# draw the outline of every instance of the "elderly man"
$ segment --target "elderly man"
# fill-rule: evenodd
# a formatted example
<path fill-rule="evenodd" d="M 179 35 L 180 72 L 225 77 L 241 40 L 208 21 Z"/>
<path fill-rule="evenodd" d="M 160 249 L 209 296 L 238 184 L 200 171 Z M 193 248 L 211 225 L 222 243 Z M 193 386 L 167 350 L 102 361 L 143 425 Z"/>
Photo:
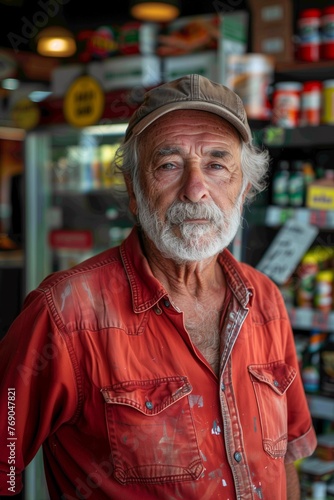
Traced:
<path fill-rule="evenodd" d="M 7 408 L 4 403 L 10 387 L 15 393 L 17 411 L 15 433 L 15 491 L 21 490 L 21 473 L 42 444 L 50 499 L 167 499 L 278 500 L 299 498 L 299 483 L 293 462 L 314 452 L 316 440 L 301 381 L 290 323 L 279 291 L 268 278 L 245 264 L 238 263 L 227 249 L 239 226 L 244 202 L 264 186 L 269 154 L 254 147 L 242 102 L 232 91 L 199 75 L 190 75 L 151 90 L 131 119 L 118 158 L 128 188 L 130 210 L 137 219 L 136 227 L 120 247 L 110 249 L 67 271 L 50 275 L 27 298 L 23 309 L 1 344 L 1 442 L 0 451 L 1 493 L 8 494 Z"/>

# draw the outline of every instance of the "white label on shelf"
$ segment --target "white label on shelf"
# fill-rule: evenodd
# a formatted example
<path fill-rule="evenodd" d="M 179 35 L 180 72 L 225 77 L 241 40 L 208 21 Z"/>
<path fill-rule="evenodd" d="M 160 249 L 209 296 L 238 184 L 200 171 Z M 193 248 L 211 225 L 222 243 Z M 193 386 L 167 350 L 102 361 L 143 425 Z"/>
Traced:
<path fill-rule="evenodd" d="M 259 270 L 267 275 L 278 284 L 284 284 L 293 273 L 301 259 L 316 237 L 319 231 L 317 227 L 296 221 L 295 219 L 289 219 L 279 231 L 257 266 Z"/>
<path fill-rule="evenodd" d="M 270 37 L 272 38 L 267 38 L 262 41 L 261 46 L 263 52 L 267 54 L 275 54 L 283 52 L 284 48 L 284 39 L 279 37 Z"/>
<path fill-rule="evenodd" d="M 263 21 L 268 22 L 280 21 L 283 20 L 284 15 L 283 6 L 278 4 L 277 5 L 267 6 L 262 8 L 261 11 L 261 17 Z"/>

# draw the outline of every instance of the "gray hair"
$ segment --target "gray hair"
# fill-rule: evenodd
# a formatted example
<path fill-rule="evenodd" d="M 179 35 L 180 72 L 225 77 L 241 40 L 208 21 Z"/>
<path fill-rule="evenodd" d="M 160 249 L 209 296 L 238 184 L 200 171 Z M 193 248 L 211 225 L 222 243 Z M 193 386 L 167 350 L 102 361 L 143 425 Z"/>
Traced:
<path fill-rule="evenodd" d="M 250 188 L 244 201 L 248 203 L 256 197 L 256 195 L 266 189 L 267 185 L 267 178 L 270 160 L 268 151 L 252 144 L 241 141 L 241 167 L 243 175 L 242 193 L 249 185 Z M 138 138 L 132 135 L 129 140 L 122 144 L 117 150 L 115 158 L 115 167 L 123 173 L 131 182 L 134 192 L 138 194 L 139 184 L 139 167 Z"/>

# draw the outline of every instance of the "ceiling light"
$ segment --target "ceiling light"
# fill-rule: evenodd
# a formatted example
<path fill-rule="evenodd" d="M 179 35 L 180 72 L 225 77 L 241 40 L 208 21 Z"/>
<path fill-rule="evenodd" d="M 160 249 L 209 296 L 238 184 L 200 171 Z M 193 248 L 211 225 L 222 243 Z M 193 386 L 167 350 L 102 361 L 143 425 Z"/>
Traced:
<path fill-rule="evenodd" d="M 169 22 L 178 17 L 180 13 L 179 2 L 175 0 L 149 1 L 147 0 L 131 0 L 130 12 L 133 17 L 142 21 L 159 22 Z"/>
<path fill-rule="evenodd" d="M 74 37 L 70 31 L 65 28 L 58 26 L 52 26 L 44 29 L 38 34 L 36 38 L 37 42 L 37 52 L 41 55 L 51 57 L 68 57 L 73 55 L 76 51 L 76 43 Z"/>

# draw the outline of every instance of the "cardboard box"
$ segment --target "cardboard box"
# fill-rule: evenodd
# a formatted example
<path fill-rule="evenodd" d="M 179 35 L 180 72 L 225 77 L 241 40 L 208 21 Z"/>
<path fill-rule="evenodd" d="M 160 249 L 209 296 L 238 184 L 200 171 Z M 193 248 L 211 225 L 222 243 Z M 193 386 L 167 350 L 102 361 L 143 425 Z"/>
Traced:
<path fill-rule="evenodd" d="M 306 201 L 306 206 L 309 208 L 323 210 L 334 210 L 334 182 L 327 179 L 320 179 L 309 184 L 307 188 Z"/>
<path fill-rule="evenodd" d="M 192 73 L 199 74 L 215 81 L 217 80 L 217 55 L 215 51 L 208 51 L 200 53 L 191 54 L 180 56 L 164 57 L 162 61 L 162 69 L 163 81 L 166 82 Z"/>
<path fill-rule="evenodd" d="M 260 25 L 264 28 L 267 28 L 273 25 L 282 25 L 287 23 L 291 23 L 291 29 L 292 31 L 293 19 L 293 6 L 291 0 L 249 0 L 249 4 L 251 9 L 252 14 L 252 18 L 255 25 Z"/>
<path fill-rule="evenodd" d="M 293 29 L 293 6 L 291 0 L 250 0 L 250 6 L 252 14 L 252 24 L 251 28 L 252 34 L 252 52 L 258 52 L 273 56 L 277 62 L 290 62 L 294 60 Z"/>
<path fill-rule="evenodd" d="M 256 53 L 260 53 L 272 56 L 275 60 L 275 62 L 290 62 L 294 60 L 294 46 L 292 36 L 293 35 L 284 28 L 280 26 L 272 26 L 266 29 L 258 27 L 253 28 L 252 43 L 252 51 Z"/>

